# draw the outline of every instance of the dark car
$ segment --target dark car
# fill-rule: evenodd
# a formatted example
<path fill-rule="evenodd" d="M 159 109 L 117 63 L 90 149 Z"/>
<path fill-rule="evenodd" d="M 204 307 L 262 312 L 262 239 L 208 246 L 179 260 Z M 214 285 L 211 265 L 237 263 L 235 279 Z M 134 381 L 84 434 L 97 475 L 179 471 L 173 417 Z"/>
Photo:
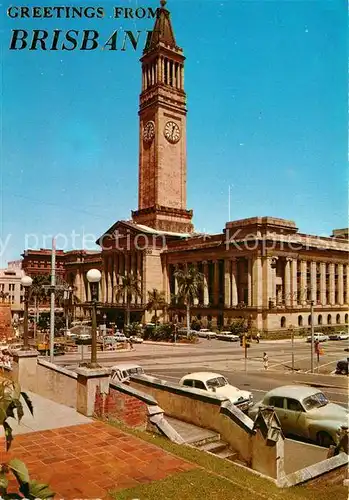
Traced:
<path fill-rule="evenodd" d="M 348 375 L 348 370 L 349 358 L 346 359 L 342 360 L 341 360 L 337 362 L 336 371 L 335 373 L 337 374 Z"/>

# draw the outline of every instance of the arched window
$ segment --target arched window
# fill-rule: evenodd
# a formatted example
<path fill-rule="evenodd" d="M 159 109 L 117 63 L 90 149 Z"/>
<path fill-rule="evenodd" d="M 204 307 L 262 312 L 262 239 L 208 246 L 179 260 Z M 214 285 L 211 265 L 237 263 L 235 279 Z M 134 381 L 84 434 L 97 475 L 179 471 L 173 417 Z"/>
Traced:
<path fill-rule="evenodd" d="M 340 324 L 340 315 L 339 312 L 336 316 L 336 324 Z"/>
<path fill-rule="evenodd" d="M 323 321 L 321 313 L 318 317 L 318 325 L 322 325 L 322 321 Z"/>
<path fill-rule="evenodd" d="M 327 319 L 327 324 L 330 325 L 332 324 L 332 319 L 331 314 L 328 314 Z"/>
<path fill-rule="evenodd" d="M 310 314 L 308 317 L 308 325 L 311 326 L 312 322 L 312 317 Z"/>
<path fill-rule="evenodd" d="M 298 317 L 298 326 L 303 326 L 303 318 L 300 314 Z"/>
<path fill-rule="evenodd" d="M 348 324 L 349 316 L 348 314 L 345 314 L 345 324 Z"/>
<path fill-rule="evenodd" d="M 286 317 L 282 316 L 284 317 L 281 317 L 281 328 L 285 328 L 286 326 Z"/>

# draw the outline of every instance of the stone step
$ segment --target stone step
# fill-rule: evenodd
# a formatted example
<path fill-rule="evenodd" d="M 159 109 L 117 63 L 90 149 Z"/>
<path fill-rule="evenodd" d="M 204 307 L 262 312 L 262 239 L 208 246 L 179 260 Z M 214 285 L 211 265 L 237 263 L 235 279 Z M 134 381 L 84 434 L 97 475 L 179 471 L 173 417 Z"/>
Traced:
<path fill-rule="evenodd" d="M 193 425 L 177 419 L 172 417 L 166 416 L 166 419 L 169 423 L 183 439 L 186 443 L 197 447 L 202 446 L 211 442 L 218 441 L 220 440 L 220 435 L 216 432 Z"/>
<path fill-rule="evenodd" d="M 227 459 L 232 460 L 237 457 L 237 454 L 233 451 L 226 447 L 226 448 L 222 450 L 217 453 L 215 453 L 215 455 L 223 459 Z"/>
<path fill-rule="evenodd" d="M 216 454 L 221 451 L 227 448 L 227 443 L 219 440 L 220 441 L 216 441 L 210 442 L 199 447 L 197 448 L 201 451 L 204 451 Z"/>

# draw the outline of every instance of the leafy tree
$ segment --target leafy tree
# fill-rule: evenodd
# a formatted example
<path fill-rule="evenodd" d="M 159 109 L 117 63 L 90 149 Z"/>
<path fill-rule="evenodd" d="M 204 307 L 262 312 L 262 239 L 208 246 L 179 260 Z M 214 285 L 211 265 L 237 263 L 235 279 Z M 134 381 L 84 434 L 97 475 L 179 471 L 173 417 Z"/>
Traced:
<path fill-rule="evenodd" d="M 40 305 L 44 303 L 48 300 L 49 295 L 49 291 L 43 287 L 50 284 L 50 275 L 37 275 L 33 277 L 33 281 L 29 291 L 30 295 L 30 300 L 33 301 L 35 310 L 34 333 L 34 337 L 36 337 L 36 329 L 40 322 Z"/>
<path fill-rule="evenodd" d="M 164 292 L 159 292 L 155 287 L 152 291 L 148 291 L 148 301 L 146 305 L 146 309 L 149 311 L 154 311 L 154 322 L 156 325 L 158 321 L 157 314 L 158 311 L 161 310 L 163 311 L 166 307 L 167 305 Z"/>
<path fill-rule="evenodd" d="M 121 282 L 115 287 L 116 299 L 118 301 L 122 299 L 126 298 L 125 320 L 125 324 L 129 327 L 130 321 L 130 308 L 132 296 L 138 297 L 142 297 L 141 296 L 140 282 L 138 278 L 131 273 L 121 276 Z"/>
<path fill-rule="evenodd" d="M 200 291 L 204 285 L 204 276 L 194 265 L 190 265 L 182 269 L 177 269 L 174 274 L 176 280 L 178 284 L 178 298 L 183 301 L 186 307 L 187 331 L 187 336 L 190 337 L 190 308 L 194 301 L 194 299 L 198 297 Z"/>
<path fill-rule="evenodd" d="M 232 321 L 232 323 L 230 325 L 230 332 L 236 335 L 241 335 L 245 334 L 248 330 L 248 326 L 245 319 L 243 318 L 239 318 L 237 319 Z"/>

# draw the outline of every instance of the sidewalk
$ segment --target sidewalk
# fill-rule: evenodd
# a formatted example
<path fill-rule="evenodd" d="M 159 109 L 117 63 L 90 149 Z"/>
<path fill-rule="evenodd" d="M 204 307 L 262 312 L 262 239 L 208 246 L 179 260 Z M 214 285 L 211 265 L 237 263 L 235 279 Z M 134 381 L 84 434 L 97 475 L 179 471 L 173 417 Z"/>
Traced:
<path fill-rule="evenodd" d="M 19 425 L 17 420 L 12 418 L 9 419 L 9 423 L 13 430 L 13 435 L 23 434 L 35 431 L 40 431 L 81 424 L 91 423 L 92 420 L 79 413 L 74 409 L 47 399 L 34 393 L 29 391 L 24 391 L 27 393 L 33 404 L 34 412 L 34 418 L 22 399 L 24 415 Z M 4 437 L 4 432 L 2 427 L 0 427 L 0 437 Z"/>
<path fill-rule="evenodd" d="M 15 457 L 24 461 L 28 468 L 31 478 L 50 485 L 51 489 L 56 492 L 55 499 L 71 500 L 76 498 L 93 499 L 106 499 L 110 498 L 108 491 L 115 491 L 137 486 L 159 480 L 180 472 L 189 471 L 196 468 L 196 466 L 172 455 L 155 446 L 101 422 L 95 422 L 86 424 L 66 427 L 40 432 L 30 432 L 15 437 L 9 453 L 0 452 L 1 463 Z M 10 480 L 9 491 L 15 490 L 17 482 Z M 2 442 L 2 450 L 4 450 L 4 439 Z M 53 415 L 47 414 L 48 420 Z"/>

